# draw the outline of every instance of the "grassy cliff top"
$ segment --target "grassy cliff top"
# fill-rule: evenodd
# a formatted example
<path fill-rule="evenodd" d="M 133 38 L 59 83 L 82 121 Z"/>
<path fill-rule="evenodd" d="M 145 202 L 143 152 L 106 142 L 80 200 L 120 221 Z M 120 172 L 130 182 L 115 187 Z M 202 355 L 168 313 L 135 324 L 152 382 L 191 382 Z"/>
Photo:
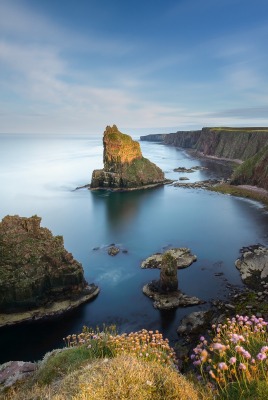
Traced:
<path fill-rule="evenodd" d="M 261 131 L 264 132 L 268 132 L 268 127 L 205 127 L 201 129 L 206 129 L 216 131 L 229 131 L 246 132 L 257 132 Z"/>

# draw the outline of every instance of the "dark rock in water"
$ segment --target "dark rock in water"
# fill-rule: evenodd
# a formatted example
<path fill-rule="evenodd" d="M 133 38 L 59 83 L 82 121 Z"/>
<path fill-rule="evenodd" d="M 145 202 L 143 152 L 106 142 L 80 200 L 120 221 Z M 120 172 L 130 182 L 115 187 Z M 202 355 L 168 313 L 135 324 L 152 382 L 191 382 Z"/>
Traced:
<path fill-rule="evenodd" d="M 205 303 L 196 297 L 190 297 L 178 290 L 172 292 L 166 293 L 161 293 L 157 291 L 157 287 L 158 281 L 157 281 L 155 286 L 155 282 L 149 283 L 143 287 L 143 293 L 150 298 L 154 300 L 153 306 L 158 309 L 166 310 L 179 307 L 185 307 Z"/>
<path fill-rule="evenodd" d="M 268 248 L 260 244 L 259 244 L 246 247 L 244 247 L 240 250 L 241 254 L 240 258 L 235 261 L 235 265 L 240 272 L 242 280 L 250 287 L 257 288 L 266 283 L 268 283 Z"/>
<path fill-rule="evenodd" d="M 16 216 L 6 216 L 0 224 L 0 250 L 1 254 L 0 265 L 0 326 L 9 325 L 24 321 L 38 319 L 59 314 L 73 308 L 97 295 L 100 290 L 94 284 L 88 285 L 84 278 L 82 265 L 73 258 L 72 254 L 65 250 L 62 236 L 53 236 L 50 230 L 40 227 L 41 218 L 37 216 L 27 218 Z"/>
<path fill-rule="evenodd" d="M 203 328 L 204 328 L 204 325 L 208 323 L 208 317 L 211 313 L 208 311 L 199 311 L 191 313 L 182 319 L 180 324 L 176 332 L 180 335 L 190 335 L 195 333 L 199 331 Z"/>
<path fill-rule="evenodd" d="M 112 246 L 108 248 L 108 254 L 112 256 L 113 256 L 117 255 L 120 251 L 120 250 L 119 248 L 115 246 Z"/>
<path fill-rule="evenodd" d="M 164 293 L 166 293 L 174 291 L 178 289 L 177 267 L 177 263 L 176 258 L 171 255 L 171 254 L 167 252 L 163 255 L 162 260 L 162 262 L 160 275 L 159 288 L 159 292 Z"/>
<path fill-rule="evenodd" d="M 171 252 L 167 250 L 167 252 L 163 254 L 161 260 L 161 264 L 160 279 L 157 281 L 155 280 L 148 284 L 143 287 L 143 293 L 154 300 L 154 307 L 160 309 L 170 309 L 178 307 L 182 307 L 199 304 L 202 301 L 195 297 L 190 297 L 184 294 L 178 290 L 178 286 L 177 269 L 178 269 L 177 260 Z"/>
<path fill-rule="evenodd" d="M 113 189 L 130 190 L 161 185 L 167 182 L 161 169 L 147 159 L 142 156 L 140 145 L 138 142 L 132 140 L 130 136 L 120 132 L 114 124 L 112 127 L 108 126 L 106 128 L 103 139 L 104 151 L 103 155 L 104 169 L 93 171 L 90 189 Z"/>

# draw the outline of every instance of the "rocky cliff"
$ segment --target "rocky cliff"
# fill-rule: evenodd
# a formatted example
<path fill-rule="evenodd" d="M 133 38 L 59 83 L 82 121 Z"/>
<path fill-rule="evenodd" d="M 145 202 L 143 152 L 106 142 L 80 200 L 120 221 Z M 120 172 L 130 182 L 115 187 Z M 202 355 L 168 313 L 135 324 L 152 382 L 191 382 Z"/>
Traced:
<path fill-rule="evenodd" d="M 73 258 L 72 254 L 65 250 L 62 236 L 55 236 L 46 228 L 40 227 L 41 218 L 34 216 L 30 218 L 15 216 L 6 216 L 0 224 L 0 326 L 33 319 L 37 319 L 52 315 L 56 315 L 80 304 L 97 295 L 99 290 L 94 284 L 88 285 L 84 278 L 82 265 Z"/>
<path fill-rule="evenodd" d="M 170 135 L 170 133 L 168 134 L 151 134 L 143 136 L 140 136 L 140 140 L 143 141 L 161 142 L 163 142 L 166 136 L 169 135 Z"/>
<path fill-rule="evenodd" d="M 235 159 L 244 160 L 255 155 L 259 151 L 266 145 L 268 145 L 268 128 L 203 128 L 194 148 L 205 155 L 210 156 L 215 156 L 221 158 Z"/>
<path fill-rule="evenodd" d="M 268 189 L 267 153 L 268 141 L 268 128 L 229 128 L 225 127 L 219 128 L 204 128 L 198 131 L 179 131 L 175 133 L 171 133 L 164 136 L 159 134 L 159 139 L 165 144 L 188 149 L 192 149 L 206 156 L 228 159 L 245 161 L 236 171 L 233 177 L 232 184 L 240 184 L 255 185 L 263 188 Z M 148 139 L 143 136 L 143 140 L 152 140 L 148 134 Z"/>
<path fill-rule="evenodd" d="M 231 184 L 238 185 L 243 185 L 248 184 L 264 188 L 264 189 L 268 190 L 268 144 L 254 156 L 249 158 L 241 165 L 236 169 L 232 177 Z"/>
<path fill-rule="evenodd" d="M 112 127 L 108 126 L 106 128 L 103 139 L 104 150 L 103 155 L 104 168 L 101 170 L 94 170 L 92 175 L 91 186 L 90 184 L 91 189 L 125 189 L 123 190 L 135 189 L 154 186 L 162 184 L 165 182 L 164 174 L 161 169 L 147 159 L 143 157 L 141 151 L 139 143 L 135 141 L 134 142 L 130 136 L 120 132 L 114 124 Z"/>
<path fill-rule="evenodd" d="M 207 156 L 213 156 L 223 158 L 245 160 L 248 158 L 253 156 L 265 146 L 268 145 L 268 128 L 230 128 L 224 127 L 206 128 L 206 127 L 201 130 L 191 131 L 178 131 L 175 133 L 171 133 L 164 136 L 160 133 L 158 140 L 159 142 L 161 140 L 164 144 L 171 145 L 178 147 L 193 149 Z M 151 140 L 151 135 L 143 136 L 143 140 Z M 152 135 L 155 137 L 158 135 Z"/>

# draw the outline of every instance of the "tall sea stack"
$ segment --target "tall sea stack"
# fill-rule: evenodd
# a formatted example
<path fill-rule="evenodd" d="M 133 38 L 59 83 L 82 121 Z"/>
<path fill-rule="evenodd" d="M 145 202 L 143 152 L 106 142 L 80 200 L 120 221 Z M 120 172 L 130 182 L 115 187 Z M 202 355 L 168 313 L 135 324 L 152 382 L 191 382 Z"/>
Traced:
<path fill-rule="evenodd" d="M 94 170 L 92 174 L 91 189 L 115 189 L 130 190 L 155 186 L 162 185 L 165 181 L 164 173 L 161 169 L 147 159 L 143 157 L 141 151 L 139 143 L 135 141 L 128 135 L 121 133 L 115 125 L 111 126 L 107 126 L 104 132 L 103 141 L 104 150 L 103 155 L 104 168 L 100 170 Z"/>

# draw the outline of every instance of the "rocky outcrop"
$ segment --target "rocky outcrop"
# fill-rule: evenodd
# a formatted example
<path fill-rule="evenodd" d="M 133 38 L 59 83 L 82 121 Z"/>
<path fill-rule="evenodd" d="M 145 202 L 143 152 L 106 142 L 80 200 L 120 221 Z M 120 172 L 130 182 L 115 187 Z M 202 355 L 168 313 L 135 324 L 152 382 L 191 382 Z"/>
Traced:
<path fill-rule="evenodd" d="M 178 269 L 185 268 L 189 266 L 198 259 L 197 258 L 197 257 L 190 252 L 192 251 L 188 248 L 173 248 L 168 250 L 164 253 L 158 253 L 154 254 L 146 259 L 141 263 L 141 268 L 145 269 L 148 268 L 157 268 L 161 269 L 162 267 L 162 262 L 164 254 L 168 253 L 174 257 L 176 261 Z"/>
<path fill-rule="evenodd" d="M 262 285 L 268 286 L 268 249 L 264 246 L 258 244 L 246 247 L 245 247 L 240 250 L 241 254 L 240 258 L 235 261 L 235 265 L 239 270 L 241 275 L 241 279 L 249 286 L 254 288 L 258 288 Z"/>
<path fill-rule="evenodd" d="M 10 361 L 1 365 L 0 366 L 0 392 L 2 392 L 6 389 L 12 386 L 18 382 L 26 379 L 30 376 L 34 374 L 38 367 L 36 363 L 20 361 Z"/>
<path fill-rule="evenodd" d="M 204 302 L 196 297 L 192 297 L 185 294 L 180 291 L 179 290 L 167 293 L 161 293 L 157 291 L 152 282 L 152 283 L 148 284 L 143 287 L 143 293 L 150 298 L 154 300 L 153 304 L 154 308 L 163 310 L 167 310 L 180 307 L 186 307 L 201 304 Z"/>
<path fill-rule="evenodd" d="M 0 326 L 9 325 L 28 320 L 32 320 L 59 314 L 73 308 L 97 295 L 100 290 L 94 284 L 88 285 L 84 278 L 82 265 L 73 258 L 72 254 L 65 250 L 62 236 L 53 236 L 50 230 L 40 227 L 41 218 L 37 216 L 29 218 L 14 216 L 6 216 L 0 224 L 0 250 L 1 254 L 0 265 Z"/>
<path fill-rule="evenodd" d="M 231 178 L 231 184 L 238 185 L 249 185 L 261 187 L 268 190 L 268 145 L 263 148 L 255 155 L 246 160 L 243 164 L 238 167 L 237 168 Z"/>
<path fill-rule="evenodd" d="M 160 268 L 160 280 L 155 280 L 143 287 L 143 293 L 154 300 L 153 307 L 160 309 L 170 309 L 178 307 L 182 307 L 199 304 L 203 301 L 195 297 L 191 297 L 184 294 L 178 290 L 178 279 L 177 274 L 178 264 L 185 266 L 190 265 L 193 261 L 195 256 L 189 255 L 190 251 L 184 252 L 184 258 L 180 258 L 178 254 L 181 254 L 180 249 L 172 249 L 162 254 L 157 254 L 148 259 L 142 264 L 142 268 Z M 185 252 L 187 256 L 185 259 Z M 183 250 L 189 250 L 188 248 Z"/>
<path fill-rule="evenodd" d="M 161 169 L 147 159 L 143 157 L 141 151 L 139 143 L 135 141 L 128 135 L 121 133 L 114 124 L 112 127 L 108 126 L 106 128 L 103 139 L 104 151 L 103 156 L 104 168 L 101 170 L 94 170 L 92 175 L 91 186 L 90 184 L 91 189 L 115 189 L 128 190 L 156 186 L 165 183 L 165 179 L 164 174 Z"/>

